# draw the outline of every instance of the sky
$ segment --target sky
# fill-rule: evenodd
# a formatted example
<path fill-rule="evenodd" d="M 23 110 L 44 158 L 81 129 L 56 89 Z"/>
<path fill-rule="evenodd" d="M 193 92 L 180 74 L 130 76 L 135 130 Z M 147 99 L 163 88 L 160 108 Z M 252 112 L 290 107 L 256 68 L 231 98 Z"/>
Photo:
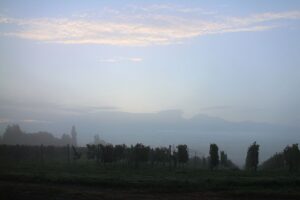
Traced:
<path fill-rule="evenodd" d="M 271 1 L 267 0 L 239 1 L 77 1 L 30 1 L 0 0 L 0 123 L 22 120 L 29 123 L 37 123 L 43 121 L 28 114 L 23 116 L 16 114 L 23 110 L 27 113 L 41 112 L 46 114 L 55 112 L 66 116 L 103 111 L 113 111 L 135 113 L 154 113 L 163 110 L 177 109 L 183 112 L 184 117 L 189 118 L 200 113 L 232 121 L 246 121 L 265 122 L 299 127 L 300 117 L 300 1 L 283 0 Z"/>

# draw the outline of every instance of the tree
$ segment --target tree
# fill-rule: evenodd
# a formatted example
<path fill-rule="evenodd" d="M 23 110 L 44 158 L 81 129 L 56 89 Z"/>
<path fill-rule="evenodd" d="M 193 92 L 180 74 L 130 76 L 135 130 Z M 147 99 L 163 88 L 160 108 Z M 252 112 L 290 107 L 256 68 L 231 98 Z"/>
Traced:
<path fill-rule="evenodd" d="M 151 157 L 152 155 L 151 161 L 154 162 L 159 163 L 163 163 L 164 166 L 166 162 L 169 161 L 170 153 L 168 148 L 164 147 L 158 147 L 154 149 L 152 149 L 152 153 Z"/>
<path fill-rule="evenodd" d="M 202 168 L 206 168 L 207 169 L 208 168 L 207 163 L 207 157 L 206 159 L 203 155 L 202 160 Z"/>
<path fill-rule="evenodd" d="M 178 158 L 178 162 L 182 164 L 185 164 L 188 160 L 189 157 L 188 152 L 187 145 L 178 145 L 177 147 L 178 151 L 177 154 Z"/>
<path fill-rule="evenodd" d="M 298 146 L 298 144 L 294 144 L 291 146 L 287 146 L 284 150 L 284 159 L 289 168 L 289 172 L 296 171 L 299 169 L 299 164 L 300 154 Z"/>
<path fill-rule="evenodd" d="M 106 163 L 113 162 L 114 149 L 113 145 L 109 144 L 105 145 L 105 146 L 100 144 L 101 150 L 101 159 L 103 163 Z"/>
<path fill-rule="evenodd" d="M 115 145 L 114 150 L 114 159 L 115 161 L 119 161 L 123 159 L 125 159 L 126 148 L 127 148 L 125 144 L 121 145 Z"/>
<path fill-rule="evenodd" d="M 72 144 L 73 146 L 77 146 L 77 134 L 75 126 L 72 126 L 71 133 L 72 140 Z"/>
<path fill-rule="evenodd" d="M 246 169 L 251 170 L 257 171 L 257 167 L 259 162 L 259 145 L 254 142 L 248 149 L 247 153 L 246 162 Z"/>
<path fill-rule="evenodd" d="M 272 156 L 261 164 L 260 168 L 264 170 L 270 170 L 279 169 L 283 169 L 284 167 L 285 159 L 284 161 L 284 156 L 283 152 L 279 152 L 281 153 L 277 153 Z"/>
<path fill-rule="evenodd" d="M 76 150 L 75 146 L 72 145 L 73 155 L 73 160 L 75 161 L 79 159 L 80 159 L 81 155 L 81 153 Z"/>
<path fill-rule="evenodd" d="M 87 158 L 90 159 L 96 159 L 97 155 L 97 146 L 95 145 L 87 144 Z"/>
<path fill-rule="evenodd" d="M 218 147 L 216 144 L 210 144 L 210 152 L 209 150 L 210 158 L 210 169 L 212 170 L 218 166 L 219 162 Z"/>
<path fill-rule="evenodd" d="M 227 154 L 223 151 L 221 151 L 220 154 L 220 163 L 223 167 L 227 167 L 228 165 L 228 159 Z"/>
<path fill-rule="evenodd" d="M 137 143 L 133 148 L 133 159 L 135 162 L 135 166 L 138 167 L 139 165 L 139 163 L 143 162 L 147 162 L 149 158 L 150 148 L 148 145 L 147 147 L 140 143 Z"/>

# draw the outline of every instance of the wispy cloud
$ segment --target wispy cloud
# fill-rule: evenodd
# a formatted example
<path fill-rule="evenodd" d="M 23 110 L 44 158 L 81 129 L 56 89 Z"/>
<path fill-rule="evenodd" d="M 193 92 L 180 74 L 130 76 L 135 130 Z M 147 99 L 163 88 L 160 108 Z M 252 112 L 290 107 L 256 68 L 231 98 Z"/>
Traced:
<path fill-rule="evenodd" d="M 185 7 L 180 5 L 168 4 L 152 4 L 154 5 L 144 6 L 131 5 L 126 9 L 132 9 L 136 11 L 144 11 L 153 13 L 154 12 L 162 12 L 160 11 L 168 12 L 187 13 L 195 13 L 203 15 L 210 15 L 215 14 L 218 12 L 216 11 L 210 10 L 206 10 L 202 8 L 196 7 Z"/>
<path fill-rule="evenodd" d="M 6 118 L 0 118 L 0 124 L 5 123 L 10 123 L 12 121 Z"/>
<path fill-rule="evenodd" d="M 7 111 L 10 111 L 10 113 L 17 113 L 21 112 L 36 113 L 58 114 L 67 115 L 76 115 L 92 113 L 104 111 L 115 111 L 119 110 L 119 107 L 118 107 L 107 105 L 79 105 L 57 104 L 48 102 L 32 101 L 19 101 L 0 99 L 0 123 L 6 123 L 11 121 L 11 119 L 3 113 L 7 113 Z M 29 121 L 32 120 L 39 121 L 34 118 L 33 119 L 27 119 L 23 120 L 25 118 L 19 118 L 16 120 L 25 122 L 28 120 L 30 120 L 26 122 L 31 122 Z M 40 120 L 38 120 L 42 122 L 44 121 Z"/>
<path fill-rule="evenodd" d="M 218 16 L 213 14 L 208 18 L 203 18 L 191 13 L 200 8 L 185 8 L 166 5 L 156 5 L 151 7 L 134 7 L 140 12 L 136 13 L 122 10 L 115 10 L 106 8 L 106 10 L 110 10 L 107 17 L 86 17 L 81 17 L 59 18 L 44 18 L 22 19 L 0 16 L 0 25 L 13 24 L 16 28 L 13 30 L 2 31 L 1 35 L 10 36 L 27 39 L 52 43 L 69 44 L 95 44 L 105 45 L 138 46 L 161 45 L 180 43 L 186 39 L 212 34 L 236 32 L 264 31 L 280 27 L 279 20 L 300 20 L 300 11 L 274 12 L 255 14 L 244 17 L 236 16 Z M 116 62 L 125 61 L 140 62 L 141 58 L 128 58 L 126 59 L 115 58 L 103 60 L 103 62 Z M 151 12 L 151 10 L 171 10 L 174 12 Z M 180 12 L 190 13 L 187 15 L 177 14 Z M 109 14 L 113 10 L 116 15 Z"/>
<path fill-rule="evenodd" d="M 139 62 L 143 61 L 143 59 L 139 57 L 115 57 L 111 58 L 105 58 L 99 59 L 100 62 L 111 63 L 117 63 L 125 61 L 126 62 Z"/>
<path fill-rule="evenodd" d="M 5 124 L 20 123 L 33 123 L 44 124 L 48 124 L 53 122 L 41 120 L 31 119 L 27 119 L 15 120 L 4 118 L 0 118 L 0 124 Z"/>
<path fill-rule="evenodd" d="M 20 120 L 20 122 L 27 123 L 33 123 L 44 124 L 48 124 L 53 122 L 41 120 L 31 119 L 22 119 L 24 120 Z"/>
<path fill-rule="evenodd" d="M 216 106 L 204 107 L 200 110 L 205 111 L 219 110 L 232 109 L 232 106 L 222 105 L 218 106 Z"/>

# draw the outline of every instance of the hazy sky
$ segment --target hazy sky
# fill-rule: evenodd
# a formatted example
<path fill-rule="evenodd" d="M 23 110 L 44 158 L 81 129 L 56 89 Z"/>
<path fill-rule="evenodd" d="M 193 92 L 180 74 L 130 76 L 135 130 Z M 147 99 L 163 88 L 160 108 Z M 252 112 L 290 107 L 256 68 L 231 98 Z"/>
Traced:
<path fill-rule="evenodd" d="M 130 112 L 153 112 L 170 109 L 181 109 L 187 117 L 200 113 L 235 121 L 249 120 L 293 125 L 299 126 L 300 114 L 300 1 L 279 0 L 227 1 L 74 1 L 27 1 L 1 0 L 0 5 L 0 109 L 7 111 L 0 114 L 0 122 L 13 120 L 10 114 L 13 110 L 42 108 L 46 112 L 50 112 L 54 108 L 91 110 L 96 109 L 114 110 Z M 39 120 L 24 116 L 24 120 Z"/>

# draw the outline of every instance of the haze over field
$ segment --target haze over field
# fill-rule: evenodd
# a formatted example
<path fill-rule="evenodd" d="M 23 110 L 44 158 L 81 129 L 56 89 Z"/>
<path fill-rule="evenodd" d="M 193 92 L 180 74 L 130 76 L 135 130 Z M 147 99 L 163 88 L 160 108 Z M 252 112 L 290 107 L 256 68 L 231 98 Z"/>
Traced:
<path fill-rule="evenodd" d="M 189 145 L 191 152 L 197 151 L 198 155 L 207 155 L 209 143 L 217 143 L 219 147 L 227 152 L 230 158 L 241 165 L 244 161 L 247 148 L 254 140 L 261 145 L 261 161 L 284 148 L 288 144 L 300 142 L 300 36 L 300 1 L 253 1 L 249 2 L 233 1 L 122 1 L 67 1 L 10 1 L 2 0 L 0 4 L 0 133 L 3 133 L 7 125 L 17 123 L 27 132 L 48 131 L 58 136 L 69 132 L 73 124 L 77 126 L 79 143 L 83 145 L 92 141 L 95 134 L 99 134 L 102 140 L 115 144 L 120 143 L 133 144 L 139 142 L 155 146 L 184 143 Z"/>

